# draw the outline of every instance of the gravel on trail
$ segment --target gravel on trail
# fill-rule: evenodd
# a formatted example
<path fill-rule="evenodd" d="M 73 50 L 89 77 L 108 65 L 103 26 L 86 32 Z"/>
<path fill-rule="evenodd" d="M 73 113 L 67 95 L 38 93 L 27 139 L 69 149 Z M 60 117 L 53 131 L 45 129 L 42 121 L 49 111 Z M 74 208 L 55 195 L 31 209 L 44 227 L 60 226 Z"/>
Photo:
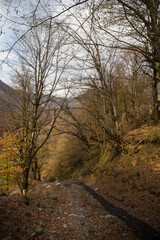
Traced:
<path fill-rule="evenodd" d="M 55 183 L 47 182 L 35 183 L 28 195 L 29 202 L 26 204 L 23 197 L 17 194 L 10 196 L 0 196 L 0 239 L 5 240 L 30 240 L 34 239 L 49 240 L 130 240 L 136 240 L 140 239 L 145 240 L 156 240 L 160 239 L 158 232 L 160 228 L 160 221 L 159 217 L 160 211 L 160 207 L 157 196 L 151 196 L 144 192 L 137 192 L 136 198 L 137 200 L 134 199 L 135 195 L 134 190 L 129 196 L 130 188 L 125 193 L 125 184 L 121 190 L 120 184 L 118 192 L 111 183 L 109 187 L 107 180 L 103 182 L 92 182 L 90 186 L 80 182 L 68 181 L 69 182 Z M 146 195 L 149 199 L 144 199 Z M 145 212 L 145 209 L 145 203 L 147 208 Z"/>

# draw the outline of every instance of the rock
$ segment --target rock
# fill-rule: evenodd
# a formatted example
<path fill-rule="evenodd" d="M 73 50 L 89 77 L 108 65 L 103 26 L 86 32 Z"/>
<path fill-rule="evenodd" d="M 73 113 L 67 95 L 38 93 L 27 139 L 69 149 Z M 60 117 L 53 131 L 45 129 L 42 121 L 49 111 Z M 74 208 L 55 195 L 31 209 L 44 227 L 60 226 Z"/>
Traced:
<path fill-rule="evenodd" d="M 81 214 L 82 215 L 73 214 L 69 214 L 68 217 L 76 217 L 85 218 L 85 216 Z"/>
<path fill-rule="evenodd" d="M 1 240 L 12 240 L 14 239 L 10 236 L 8 236 L 3 239 Z"/>
<path fill-rule="evenodd" d="M 26 229 L 28 229 L 26 227 L 22 227 L 22 232 L 25 233 L 26 233 Z"/>
<path fill-rule="evenodd" d="M 57 182 L 56 185 L 57 186 L 61 186 L 61 183 Z"/>
<path fill-rule="evenodd" d="M 46 208 L 45 204 L 41 204 L 41 208 Z"/>
<path fill-rule="evenodd" d="M 38 223 L 41 225 L 43 225 L 43 222 L 41 221 Z"/>
<path fill-rule="evenodd" d="M 135 204 L 131 204 L 131 207 L 134 208 L 135 208 Z"/>
<path fill-rule="evenodd" d="M 10 222 L 5 223 L 10 227 L 12 226 L 12 223 Z"/>
<path fill-rule="evenodd" d="M 4 196 L 2 198 L 4 201 L 8 203 L 9 201 L 8 197 Z"/>
<path fill-rule="evenodd" d="M 26 205 L 29 205 L 30 203 L 29 199 L 27 195 L 25 195 L 23 196 L 24 202 Z"/>
<path fill-rule="evenodd" d="M 78 217 L 78 215 L 76 214 L 69 214 L 68 217 Z"/>
<path fill-rule="evenodd" d="M 33 232 L 31 236 L 33 239 L 36 235 L 35 231 L 34 234 Z"/>
<path fill-rule="evenodd" d="M 50 233 L 53 233 L 51 234 L 58 232 L 55 230 L 51 230 Z"/>
<path fill-rule="evenodd" d="M 44 232 L 43 228 L 39 227 L 38 227 L 36 231 L 37 234 L 40 235 L 44 233 Z"/>
<path fill-rule="evenodd" d="M 55 239 L 54 236 L 50 236 L 48 237 L 50 240 L 54 240 Z"/>
<path fill-rule="evenodd" d="M 123 233 L 122 236 L 127 236 L 129 234 L 127 233 Z"/>
<path fill-rule="evenodd" d="M 93 181 L 91 185 L 93 186 L 96 185 L 97 181 Z"/>
<path fill-rule="evenodd" d="M 38 227 L 36 231 L 37 232 L 32 233 L 31 237 L 32 235 L 32 239 L 33 238 L 44 234 L 44 232 L 43 228 L 39 227 Z"/>
<path fill-rule="evenodd" d="M 16 232 L 19 232 L 20 230 L 20 228 L 18 226 L 16 229 Z"/>
<path fill-rule="evenodd" d="M 122 196 L 115 196 L 115 199 L 119 201 L 124 201 L 124 197 Z"/>
<path fill-rule="evenodd" d="M 31 213 L 27 212 L 26 211 L 26 215 L 25 213 L 26 217 L 31 217 Z"/>
<path fill-rule="evenodd" d="M 52 208 L 48 208 L 48 212 L 51 214 L 54 212 Z"/>
<path fill-rule="evenodd" d="M 52 208 L 52 205 L 47 204 L 46 207 L 47 208 Z"/>
<path fill-rule="evenodd" d="M 47 188 L 50 188 L 50 185 L 48 185 Z"/>
<path fill-rule="evenodd" d="M 59 211 L 61 213 L 63 213 L 63 210 L 60 206 Z"/>
<path fill-rule="evenodd" d="M 48 198 L 55 200 L 59 199 L 58 198 L 57 195 L 48 195 Z"/>
<path fill-rule="evenodd" d="M 115 218 L 115 216 L 113 215 L 104 215 L 106 216 L 101 215 L 98 217 L 103 218 L 107 218 L 105 219 L 110 218 Z"/>
<path fill-rule="evenodd" d="M 121 216 L 122 220 L 127 220 L 127 216 L 123 216 L 125 215 Z M 133 216 L 134 216 L 134 215 L 133 214 Z"/>
<path fill-rule="evenodd" d="M 105 240 L 107 238 L 101 233 L 96 234 L 98 235 L 98 239 L 101 240 Z"/>
<path fill-rule="evenodd" d="M 99 188 L 95 188 L 95 191 L 99 190 L 97 189 Z"/>
<path fill-rule="evenodd" d="M 51 209 L 49 209 L 48 214 L 50 216 L 54 215 L 53 214 L 53 210 Z"/>
<path fill-rule="evenodd" d="M 63 224 L 63 226 L 66 230 L 67 227 L 67 224 Z"/>

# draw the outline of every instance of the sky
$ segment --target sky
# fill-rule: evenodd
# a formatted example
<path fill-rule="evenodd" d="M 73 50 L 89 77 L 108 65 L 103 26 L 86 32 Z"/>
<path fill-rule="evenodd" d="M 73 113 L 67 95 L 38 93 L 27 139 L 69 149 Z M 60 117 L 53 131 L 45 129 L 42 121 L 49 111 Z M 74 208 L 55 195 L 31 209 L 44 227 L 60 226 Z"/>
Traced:
<path fill-rule="evenodd" d="M 7 63 L 11 64 L 16 61 L 16 57 L 13 51 L 9 52 L 8 50 L 12 47 L 16 40 L 16 38 L 15 33 L 22 32 L 21 34 L 25 33 L 29 28 L 30 27 L 26 25 L 26 23 L 25 19 L 29 20 L 34 14 L 34 13 L 36 9 L 36 17 L 42 19 L 42 20 L 49 16 L 58 14 L 62 9 L 59 4 L 58 1 L 54 0 L 48 1 L 50 0 L 0 0 L 0 79 L 6 83 L 10 85 L 11 83 L 11 75 L 10 70 L 7 64 Z M 68 4 L 70 1 L 70 4 L 74 2 L 72 0 L 68 1 L 63 1 Z"/>
<path fill-rule="evenodd" d="M 11 65 L 16 63 L 17 58 L 13 51 L 10 52 L 6 60 L 5 59 L 8 53 L 8 49 L 16 42 L 15 33 L 23 32 L 21 34 L 27 31 L 30 27 L 26 23 L 25 18 L 29 21 L 30 17 L 33 17 L 34 12 L 36 9 L 36 17 L 42 20 L 49 16 L 55 16 L 65 8 L 61 7 L 57 0 L 0 0 L 0 34 L 1 32 L 0 39 L 0 79 L 9 85 L 13 84 L 11 83 L 12 78 L 9 66 L 6 64 L 8 63 Z M 62 0 L 62 4 L 64 3 L 68 6 L 75 4 L 75 1 L 71 0 Z M 71 75 L 71 72 L 67 73 Z M 85 14 L 85 11 L 82 12 Z M 75 61 L 72 63 L 75 64 Z M 76 23 L 75 19 L 74 20 Z M 74 71 L 73 74 L 74 76 Z"/>
<path fill-rule="evenodd" d="M 7 0 L 1 0 L 0 3 L 0 34 L 1 32 L 0 39 L 0 79 L 6 83 L 10 85 L 11 83 L 11 79 L 9 67 L 8 68 L 7 62 L 11 62 L 12 61 L 16 58 L 14 53 L 10 51 L 8 58 L 5 60 L 8 54 L 8 50 L 13 44 L 15 40 L 14 33 L 16 29 L 19 31 L 19 29 L 25 30 L 25 26 L 24 28 L 22 24 L 24 22 L 23 17 L 28 15 L 30 12 L 29 5 L 29 1 L 23 0 L 22 1 L 16 0 L 11 0 L 13 1 Z"/>
<path fill-rule="evenodd" d="M 13 46 L 17 39 L 15 35 L 18 34 L 22 35 L 31 27 L 26 25 L 26 19 L 28 21 L 33 18 L 34 13 L 38 19 L 42 20 L 49 16 L 54 16 L 56 15 L 68 7 L 73 5 L 79 1 L 71 0 L 0 0 L 0 80 L 1 80 L 11 86 L 12 86 L 12 72 L 9 66 L 14 66 L 17 62 L 17 56 L 15 55 L 13 50 L 9 52 L 9 49 Z M 63 15 L 56 19 L 56 20 L 60 19 L 65 16 Z M 15 47 L 19 46 L 17 43 Z M 71 72 L 67 73 L 71 75 Z M 79 9 L 79 6 L 76 8 Z M 74 76 L 74 71 L 73 74 Z"/>

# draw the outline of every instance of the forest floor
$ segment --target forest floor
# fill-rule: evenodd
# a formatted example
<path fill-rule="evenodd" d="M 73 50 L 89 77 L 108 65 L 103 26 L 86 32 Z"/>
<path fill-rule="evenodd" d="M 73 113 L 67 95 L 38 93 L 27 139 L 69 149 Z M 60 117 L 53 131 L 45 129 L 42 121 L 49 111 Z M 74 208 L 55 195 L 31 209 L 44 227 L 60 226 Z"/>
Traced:
<path fill-rule="evenodd" d="M 58 183 L 48 182 L 35 182 L 28 194 L 29 201 L 15 192 L 10 196 L 0 196 L 0 239 L 11 240 L 30 240 L 34 239 L 51 240 L 112 240 L 132 240 L 141 239 L 145 240 L 160 239 L 160 233 L 157 232 L 160 230 L 160 175 L 155 173 L 150 169 L 144 169 L 139 174 L 131 177 L 119 174 L 119 175 L 102 176 L 98 179 L 93 177 L 84 178 L 79 182 L 75 180 L 69 180 L 65 182 Z"/>

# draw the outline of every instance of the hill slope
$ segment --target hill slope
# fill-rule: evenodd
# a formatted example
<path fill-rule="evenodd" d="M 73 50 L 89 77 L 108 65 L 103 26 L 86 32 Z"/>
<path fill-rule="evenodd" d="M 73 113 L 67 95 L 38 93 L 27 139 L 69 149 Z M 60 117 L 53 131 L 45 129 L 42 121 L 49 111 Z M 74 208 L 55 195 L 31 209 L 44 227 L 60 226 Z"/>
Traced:
<path fill-rule="evenodd" d="M 102 240 L 102 239 L 125 240 L 160 240 L 160 217 L 159 219 L 160 208 L 160 126 L 148 126 L 147 124 L 130 132 L 125 136 L 124 141 L 123 151 L 115 157 L 111 159 L 109 153 L 113 149 L 107 148 L 103 156 L 95 163 L 86 162 L 69 177 L 75 177 L 62 183 L 48 182 L 33 182 L 28 193 L 28 201 L 17 193 L 19 192 L 15 188 L 11 189 L 12 196 L 0 196 L 0 222 L 2 223 L 0 227 L 0 239 L 18 239 L 16 240 L 41 239 L 69 240 L 83 239 Z M 79 176 L 79 182 L 74 178 Z M 79 174 L 86 172 L 87 169 L 88 174 Z"/>
<path fill-rule="evenodd" d="M 3 128 L 7 126 L 7 117 L 11 107 L 16 103 L 16 90 L 15 90 L 0 80 L 0 135 L 2 132 Z"/>

